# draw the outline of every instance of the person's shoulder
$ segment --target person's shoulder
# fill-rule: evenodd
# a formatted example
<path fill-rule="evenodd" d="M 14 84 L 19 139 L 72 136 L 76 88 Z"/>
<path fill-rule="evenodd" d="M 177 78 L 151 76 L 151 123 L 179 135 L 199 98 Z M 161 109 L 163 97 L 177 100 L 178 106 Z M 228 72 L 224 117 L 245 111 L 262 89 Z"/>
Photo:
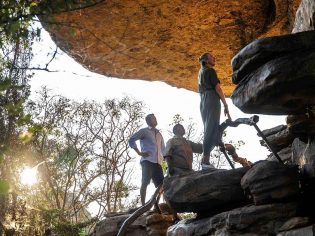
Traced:
<path fill-rule="evenodd" d="M 209 67 L 207 68 L 208 72 L 212 73 L 216 73 L 216 71 L 213 67 Z"/>
<path fill-rule="evenodd" d="M 148 127 L 144 127 L 139 130 L 143 131 L 149 131 L 151 129 Z"/>
<path fill-rule="evenodd" d="M 204 72 L 205 74 L 210 75 L 216 74 L 216 72 L 214 68 L 212 67 L 206 67 L 205 71 Z"/>
<path fill-rule="evenodd" d="M 146 127 L 143 127 L 145 128 L 141 128 L 137 131 L 135 132 L 137 133 L 141 133 L 145 132 L 150 128 Z"/>
<path fill-rule="evenodd" d="M 173 138 L 173 142 L 178 143 L 182 143 L 180 142 L 186 141 L 186 138 L 178 136 L 174 136 Z"/>
<path fill-rule="evenodd" d="M 172 137 L 168 139 L 167 142 L 168 143 L 173 143 L 175 139 L 176 138 Z"/>

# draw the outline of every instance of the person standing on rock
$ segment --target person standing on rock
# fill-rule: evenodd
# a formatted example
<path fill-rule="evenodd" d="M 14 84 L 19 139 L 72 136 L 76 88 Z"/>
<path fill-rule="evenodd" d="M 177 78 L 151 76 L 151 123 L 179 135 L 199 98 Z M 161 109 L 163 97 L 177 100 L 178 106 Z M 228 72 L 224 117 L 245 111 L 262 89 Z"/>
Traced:
<path fill-rule="evenodd" d="M 201 65 L 198 76 L 198 88 L 200 95 L 201 100 L 200 103 L 200 110 L 204 128 L 203 151 L 203 155 L 201 163 L 202 169 L 213 168 L 209 161 L 210 157 L 210 154 L 214 147 L 218 145 L 220 140 L 219 133 L 219 127 L 221 108 L 220 99 L 224 106 L 224 113 L 230 120 L 231 118 L 229 112 L 227 103 L 223 92 L 220 86 L 220 82 L 214 69 L 215 63 L 215 58 L 212 54 L 208 53 L 203 53 L 199 58 L 199 62 Z"/>
<path fill-rule="evenodd" d="M 154 114 L 148 114 L 145 119 L 148 127 L 141 129 L 132 135 L 129 140 L 129 146 L 134 149 L 141 158 L 140 162 L 142 169 L 142 181 L 140 189 L 140 194 L 142 206 L 145 204 L 146 194 L 147 187 L 152 179 L 156 188 L 162 183 L 164 178 L 163 171 L 161 165 L 163 158 L 162 153 L 164 153 L 165 146 L 162 134 L 159 131 L 156 127 L 157 125 L 157 120 Z M 135 141 L 140 140 L 141 151 L 140 152 Z"/>
<path fill-rule="evenodd" d="M 173 130 L 174 136 L 167 141 L 165 151 L 164 157 L 167 163 L 168 167 L 168 171 L 170 175 L 186 173 L 187 172 L 192 171 L 193 153 L 202 153 L 203 149 L 202 148 L 202 144 L 192 142 L 183 137 L 185 134 L 185 128 L 180 124 L 175 124 Z"/>

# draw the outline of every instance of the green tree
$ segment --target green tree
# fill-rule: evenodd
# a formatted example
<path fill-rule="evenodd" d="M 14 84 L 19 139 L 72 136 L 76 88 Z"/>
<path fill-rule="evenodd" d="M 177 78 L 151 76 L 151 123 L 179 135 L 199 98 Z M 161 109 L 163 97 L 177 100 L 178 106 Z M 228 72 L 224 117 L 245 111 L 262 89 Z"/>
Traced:
<path fill-rule="evenodd" d="M 125 200 L 129 197 L 130 191 L 135 189 L 131 182 L 133 175 L 134 158 L 129 154 L 128 140 L 131 134 L 139 128 L 142 122 L 144 104 L 126 97 L 120 100 L 114 99 L 106 100 L 102 103 L 91 102 L 87 101 L 80 103 L 72 101 L 61 96 L 51 95 L 47 89 L 43 89 L 39 94 L 38 99 L 29 103 L 29 113 L 33 116 L 32 124 L 27 131 L 32 138 L 29 144 L 30 153 L 34 156 L 33 166 L 37 165 L 41 181 L 31 189 L 37 193 L 24 198 L 28 205 L 39 210 L 38 214 L 42 216 L 45 212 L 51 214 L 47 221 L 38 222 L 41 227 L 48 226 L 54 226 L 57 231 L 66 228 L 65 222 L 70 227 L 92 220 L 86 208 L 91 204 L 99 204 L 99 209 L 95 217 L 101 218 L 107 213 L 120 211 L 126 209 Z"/>
<path fill-rule="evenodd" d="M 40 37 L 40 27 L 35 27 L 33 23 L 38 21 L 38 17 L 44 18 L 56 13 L 86 8 L 97 4 L 102 1 L 84 0 L 58 0 L 54 1 L 48 0 L 2 0 L 0 3 L 0 236 L 4 233 L 13 233 L 14 230 L 8 229 L 9 221 L 20 222 L 18 217 L 23 218 L 24 206 L 23 201 L 20 203 L 17 192 L 21 193 L 24 189 L 19 189 L 17 170 L 29 159 L 24 157 L 25 139 L 19 138 L 25 127 L 30 121 L 30 115 L 24 112 L 25 102 L 29 95 L 29 86 L 28 81 L 31 76 L 33 70 L 48 70 L 48 66 L 56 54 L 56 51 L 49 62 L 35 68 L 30 65 L 31 60 L 33 56 L 32 51 L 33 42 Z M 50 23 L 53 23 L 53 17 L 50 17 Z M 32 127 L 35 129 L 41 128 L 39 127 Z"/>
<path fill-rule="evenodd" d="M 26 69 L 29 65 L 32 56 L 30 42 L 36 36 L 28 34 L 27 24 L 16 23 L 8 25 L 0 24 L 0 115 L 0 234 L 10 231 L 7 226 L 7 219 L 17 220 L 18 215 L 17 212 L 21 210 L 17 207 L 23 205 L 18 202 L 15 192 L 17 187 L 15 184 L 17 179 L 16 168 L 21 160 L 20 149 L 23 149 L 23 143 L 19 139 L 19 135 L 21 130 L 20 126 L 28 122 L 30 117 L 24 113 L 23 109 L 24 103 L 29 94 L 28 80 L 31 75 Z M 5 8 L 1 8 L 1 20 L 4 16 L 3 13 L 10 14 Z"/>

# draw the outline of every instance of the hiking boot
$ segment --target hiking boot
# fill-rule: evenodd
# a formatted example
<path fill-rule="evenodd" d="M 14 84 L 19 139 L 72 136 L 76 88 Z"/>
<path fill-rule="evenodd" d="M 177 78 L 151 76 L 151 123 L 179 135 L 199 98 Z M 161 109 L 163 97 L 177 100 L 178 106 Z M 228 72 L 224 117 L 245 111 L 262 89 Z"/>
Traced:
<path fill-rule="evenodd" d="M 217 169 L 211 164 L 201 164 L 202 171 L 203 170 L 207 170 L 214 169 L 212 170 Z"/>

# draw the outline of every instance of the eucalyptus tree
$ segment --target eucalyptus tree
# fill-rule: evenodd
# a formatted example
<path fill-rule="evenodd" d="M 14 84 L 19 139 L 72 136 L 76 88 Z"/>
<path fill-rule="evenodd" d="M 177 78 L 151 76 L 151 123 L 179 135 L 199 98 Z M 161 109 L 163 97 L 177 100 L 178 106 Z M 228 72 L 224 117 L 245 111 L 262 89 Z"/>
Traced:
<path fill-rule="evenodd" d="M 28 111 L 32 116 L 31 126 L 28 130 L 29 139 L 28 148 L 33 157 L 33 165 L 38 167 L 39 175 L 39 182 L 31 188 L 35 195 L 25 197 L 25 201 L 34 208 L 42 210 L 37 214 L 51 213 L 49 220 L 40 224 L 58 227 L 63 221 L 72 224 L 81 224 L 91 220 L 91 216 L 88 210 L 91 205 L 98 206 L 93 214 L 98 219 L 102 218 L 105 214 L 125 210 L 129 201 L 133 200 L 130 192 L 136 188 L 132 182 L 134 175 L 134 166 L 139 164 L 129 152 L 128 139 L 142 124 L 144 104 L 127 97 L 120 99 L 108 99 L 101 103 L 90 101 L 76 102 L 59 95 L 51 95 L 47 89 L 43 89 L 36 100 L 29 102 Z"/>
<path fill-rule="evenodd" d="M 13 209 L 17 208 L 16 191 L 19 191 L 17 184 L 17 170 L 24 161 L 21 149 L 23 149 L 24 143 L 19 137 L 24 129 L 24 125 L 30 124 L 30 115 L 24 112 L 25 100 L 28 98 L 30 89 L 28 81 L 34 70 L 45 70 L 49 71 L 48 66 L 54 57 L 57 51 L 52 54 L 52 58 L 46 63 L 37 67 L 32 67 L 30 63 L 33 57 L 32 48 L 34 41 L 40 38 L 41 28 L 32 24 L 42 17 L 49 16 L 56 13 L 86 8 L 97 4 L 103 0 L 96 1 L 90 0 L 83 1 L 71 0 L 59 0 L 55 1 L 47 0 L 1 0 L 0 3 L 0 234 L 6 230 L 5 220 L 8 218 L 15 220 L 16 213 Z"/>

